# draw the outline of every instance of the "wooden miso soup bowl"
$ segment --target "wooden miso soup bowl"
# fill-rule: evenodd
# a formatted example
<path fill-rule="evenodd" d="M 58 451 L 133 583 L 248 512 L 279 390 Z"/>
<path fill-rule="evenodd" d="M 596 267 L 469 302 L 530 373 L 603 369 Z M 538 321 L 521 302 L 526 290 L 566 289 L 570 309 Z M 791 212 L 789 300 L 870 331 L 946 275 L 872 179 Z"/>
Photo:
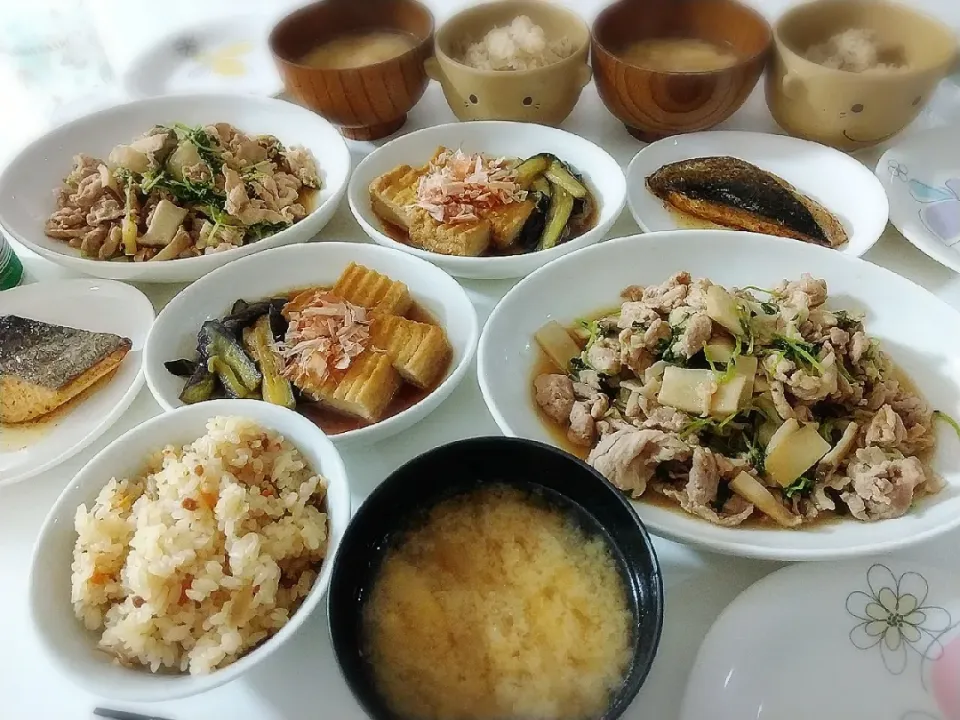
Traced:
<path fill-rule="evenodd" d="M 734 0 L 620 0 L 600 13 L 593 25 L 592 62 L 595 80 L 601 100 L 635 137 L 648 142 L 676 134 L 707 130 L 727 119 L 745 102 L 762 74 L 772 44 L 772 30 L 766 20 L 757 12 Z M 627 62 L 620 56 L 631 44 L 643 40 L 662 38 L 700 39 L 732 50 L 738 57 L 737 64 L 724 69 L 701 72 L 670 72 L 641 67 Z"/>
<path fill-rule="evenodd" d="M 423 64 L 432 55 L 434 22 L 431 12 L 417 0 L 323 0 L 295 10 L 280 21 L 270 33 L 269 44 L 287 92 L 297 101 L 321 115 L 337 126 L 345 137 L 357 140 L 374 140 L 393 134 L 404 125 L 408 112 L 421 98 L 429 82 Z M 337 69 L 311 67 L 300 63 L 304 55 L 322 43 L 347 34 L 390 30 L 403 32 L 415 38 L 415 47 L 401 55 L 386 61 L 355 68 Z"/>

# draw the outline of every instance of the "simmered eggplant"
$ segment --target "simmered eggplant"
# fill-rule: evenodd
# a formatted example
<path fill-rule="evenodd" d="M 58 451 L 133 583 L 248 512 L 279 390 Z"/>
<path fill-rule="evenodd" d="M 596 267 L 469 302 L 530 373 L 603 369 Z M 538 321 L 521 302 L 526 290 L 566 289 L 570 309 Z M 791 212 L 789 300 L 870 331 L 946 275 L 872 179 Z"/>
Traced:
<path fill-rule="evenodd" d="M 245 398 L 250 396 L 251 392 L 245 385 L 231 366 L 221 357 L 216 355 L 209 358 L 207 368 L 210 372 L 215 374 L 228 397 L 233 398 Z"/>
<path fill-rule="evenodd" d="M 221 322 L 229 331 L 235 334 L 239 334 L 243 329 L 252 325 L 262 316 L 267 314 L 275 303 L 279 301 L 285 304 L 286 299 L 273 299 L 249 303 L 239 301 L 234 304 L 231 314 L 225 317 Z M 243 306 L 238 309 L 239 302 L 243 302 Z"/>
<path fill-rule="evenodd" d="M 202 325 L 198 338 L 198 352 L 202 360 L 207 361 L 219 358 L 230 368 L 247 391 L 253 391 L 258 388 L 262 380 L 262 376 L 255 363 L 248 355 L 236 338 L 224 324 L 217 321 L 207 321 Z"/>
<path fill-rule="evenodd" d="M 178 377 L 190 378 L 196 371 L 199 366 L 197 362 L 186 359 L 178 359 L 176 360 L 168 361 L 164 363 L 165 370 Z"/>
<path fill-rule="evenodd" d="M 574 207 L 574 197 L 558 184 L 554 189 L 550 204 L 544 229 L 537 246 L 538 251 L 551 248 L 563 241 Z"/>
<path fill-rule="evenodd" d="M 273 332 L 269 315 L 263 315 L 255 324 L 244 331 L 244 345 L 259 367 L 263 378 L 261 388 L 262 399 L 273 404 L 279 405 L 292 409 L 296 407 L 296 401 L 290 381 L 282 376 L 282 361 L 273 348 Z"/>
<path fill-rule="evenodd" d="M 555 158 L 551 154 L 542 153 L 533 156 L 524 161 L 516 167 L 517 183 L 524 189 L 530 188 L 536 179 L 543 175 Z"/>
<path fill-rule="evenodd" d="M 532 191 L 528 197 L 535 201 L 535 208 L 528 218 L 521 231 L 518 240 L 520 247 L 527 251 L 536 249 L 545 228 L 547 215 L 551 201 L 550 195 L 537 191 Z"/>
<path fill-rule="evenodd" d="M 216 387 L 216 376 L 204 365 L 197 365 L 196 369 L 186 382 L 179 396 L 180 401 L 186 404 L 193 404 L 210 399 L 214 394 Z"/>

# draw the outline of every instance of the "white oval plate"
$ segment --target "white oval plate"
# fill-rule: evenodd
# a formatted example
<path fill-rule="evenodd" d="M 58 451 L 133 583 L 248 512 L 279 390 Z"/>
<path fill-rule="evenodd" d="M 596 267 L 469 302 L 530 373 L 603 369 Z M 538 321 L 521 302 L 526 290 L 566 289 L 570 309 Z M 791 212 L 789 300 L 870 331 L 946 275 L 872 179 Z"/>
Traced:
<path fill-rule="evenodd" d="M 646 178 L 665 164 L 703 156 L 729 156 L 741 159 L 779 176 L 813 199 L 819 202 L 838 218 L 848 233 L 849 241 L 837 250 L 859 257 L 874 245 L 884 230 L 889 215 L 886 194 L 869 169 L 855 159 L 837 150 L 815 143 L 783 135 L 735 131 L 712 131 L 670 137 L 648 145 L 635 156 L 627 170 L 628 202 L 635 221 L 646 232 L 683 229 L 682 220 L 646 188 Z"/>
<path fill-rule="evenodd" d="M 123 86 L 131 96 L 140 98 L 185 93 L 246 93 L 263 96 L 277 96 L 283 91 L 283 84 L 272 58 L 267 40 L 273 22 L 270 15 L 261 13 L 218 18 L 186 29 L 179 29 L 147 47 L 132 61 L 122 80 Z"/>
<path fill-rule="evenodd" d="M 0 293 L 0 315 L 14 314 L 40 321 L 96 332 L 112 333 L 131 339 L 132 347 L 114 375 L 93 388 L 81 401 L 76 401 L 49 421 L 21 426 L 0 426 L 0 486 L 12 484 L 53 468 L 89 445 L 111 426 L 130 406 L 143 384 L 142 360 L 144 344 L 154 318 L 154 310 L 149 300 L 135 287 L 109 280 L 71 279 L 30 284 Z"/>
<path fill-rule="evenodd" d="M 878 162 L 876 174 L 887 193 L 890 205 L 890 221 L 910 242 L 927 255 L 956 272 L 960 272 L 960 147 L 957 143 L 957 128 L 952 126 L 921 132 L 908 137 L 884 153 Z"/>
<path fill-rule="evenodd" d="M 840 563 L 795 565 L 773 573 L 747 589 L 723 611 L 704 640 L 689 679 L 680 720 L 742 720 L 746 718 L 850 720 L 951 720 L 960 716 L 960 581 L 955 573 L 902 560 L 877 559 Z"/>
<path fill-rule="evenodd" d="M 350 182 L 348 197 L 352 212 L 369 237 L 378 244 L 405 252 L 430 261 L 456 277 L 483 279 L 520 278 L 556 258 L 601 241 L 624 207 L 626 188 L 624 175 L 616 161 L 603 149 L 583 138 L 558 129 L 533 124 L 498 121 L 476 121 L 436 126 L 408 134 L 389 142 L 373 152 L 358 165 Z M 422 166 L 428 162 L 440 145 L 497 156 L 526 157 L 542 152 L 551 152 L 582 174 L 601 207 L 596 225 L 581 236 L 548 250 L 505 257 L 457 257 L 421 250 L 395 240 L 382 231 L 382 224 L 371 208 L 368 189 L 374 179 L 400 165 Z"/>
<path fill-rule="evenodd" d="M 329 437 L 338 445 L 375 442 L 395 434 L 413 425 L 434 410 L 460 383 L 474 358 L 479 332 L 476 311 L 462 287 L 440 269 L 416 257 L 370 244 L 330 242 L 276 249 L 232 264 L 203 278 L 180 293 L 162 310 L 146 342 L 144 364 L 147 383 L 158 403 L 167 411 L 182 406 L 179 396 L 185 381 L 170 374 L 162 363 L 173 359 L 195 357 L 197 334 L 204 320 L 222 318 L 238 298 L 253 301 L 313 285 L 334 284 L 344 268 L 353 261 L 405 283 L 416 301 L 431 313 L 443 327 L 453 349 L 453 356 L 445 379 L 431 394 L 405 411 L 372 425 Z"/>
<path fill-rule="evenodd" d="M 190 282 L 235 259 L 273 247 L 311 240 L 328 222 L 336 210 L 346 188 L 351 166 L 350 152 L 338 131 L 324 119 L 304 108 L 280 100 L 244 95 L 207 94 L 160 97 L 137 101 L 93 113 L 48 132 L 23 149 L 0 175 L 0 224 L 13 237 L 48 260 L 88 275 L 129 281 L 154 282 Z M 129 142 L 155 125 L 176 122 L 192 125 L 227 122 L 251 134 L 274 134 L 284 145 L 304 145 L 315 157 L 323 185 L 315 200 L 317 206 L 306 218 L 289 228 L 257 242 L 233 250 L 192 258 L 158 262 L 112 262 L 86 259 L 64 242 L 44 236 L 44 223 L 55 207 L 54 193 L 72 167 L 72 157 L 80 152 L 104 159 L 115 145 Z"/>
<path fill-rule="evenodd" d="M 797 278 L 805 272 L 827 280 L 833 305 L 866 313 L 866 331 L 877 339 L 936 408 L 960 418 L 960 315 L 922 288 L 888 270 L 835 251 L 785 239 L 732 231 L 691 230 L 642 235 L 613 240 L 559 259 L 520 282 L 497 304 L 482 333 L 478 353 L 478 377 L 483 396 L 497 424 L 508 435 L 554 442 L 535 409 L 531 388 L 533 367 L 539 355 L 533 333 L 551 318 L 567 326 L 585 315 L 617 303 L 620 291 L 631 284 L 655 284 L 682 270 L 724 285 L 769 287 L 786 278 Z M 938 427 L 939 446 L 932 466 L 946 481 L 946 487 L 901 518 L 874 523 L 837 521 L 794 531 L 760 528 L 724 528 L 675 510 L 637 502 L 639 516 L 652 532 L 667 538 L 734 555 L 783 560 L 817 560 L 869 554 L 918 543 L 960 525 L 960 440 L 942 422 Z"/>

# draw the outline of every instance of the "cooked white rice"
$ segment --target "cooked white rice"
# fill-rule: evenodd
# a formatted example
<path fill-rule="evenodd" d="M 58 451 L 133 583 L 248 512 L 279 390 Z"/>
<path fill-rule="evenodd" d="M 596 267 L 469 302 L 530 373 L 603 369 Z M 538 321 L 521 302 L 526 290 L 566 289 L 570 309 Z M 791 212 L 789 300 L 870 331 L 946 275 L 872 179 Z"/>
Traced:
<path fill-rule="evenodd" d="M 871 71 L 887 71 L 899 69 L 902 65 L 901 51 L 882 47 L 875 32 L 869 29 L 851 28 L 833 36 L 823 43 L 812 46 L 807 50 L 806 59 L 828 68 L 857 73 Z"/>
<path fill-rule="evenodd" d="M 169 446 L 148 461 L 144 476 L 108 482 L 90 510 L 80 505 L 74 522 L 78 536 L 72 568 L 72 600 L 77 617 L 91 630 L 101 631 L 99 645 L 124 664 L 200 674 L 229 664 L 279 630 L 290 618 L 312 587 L 327 549 L 326 480 L 310 471 L 299 451 L 282 437 L 244 418 L 218 417 L 207 422 L 207 434 L 181 449 Z"/>
<path fill-rule="evenodd" d="M 544 67 L 560 61 L 572 55 L 575 49 L 572 41 L 566 36 L 549 41 L 542 27 L 533 23 L 529 17 L 521 15 L 514 19 L 510 25 L 505 27 L 496 27 L 488 32 L 480 41 L 470 44 L 467 48 L 462 61 L 470 67 L 481 70 L 507 71 L 528 70 Z"/>

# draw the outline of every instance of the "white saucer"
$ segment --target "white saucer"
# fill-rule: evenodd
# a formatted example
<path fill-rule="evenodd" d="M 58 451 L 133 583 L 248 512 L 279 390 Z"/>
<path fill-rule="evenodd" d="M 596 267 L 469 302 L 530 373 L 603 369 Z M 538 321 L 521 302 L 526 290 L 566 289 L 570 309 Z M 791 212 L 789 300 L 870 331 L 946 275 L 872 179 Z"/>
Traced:
<path fill-rule="evenodd" d="M 825 564 L 798 564 L 773 573 L 744 591 L 721 615 L 705 638 L 689 680 L 679 720 L 811 720 L 955 720 L 960 714 L 960 579 L 955 572 L 882 558 Z"/>
<path fill-rule="evenodd" d="M 148 46 L 131 64 L 122 79 L 124 88 L 132 97 L 140 98 L 189 93 L 237 93 L 271 96 L 279 95 L 284 88 L 270 52 L 267 39 L 273 23 L 270 14 L 260 13 L 219 19 L 177 31 Z"/>
<path fill-rule="evenodd" d="M 877 165 L 876 174 L 888 195 L 890 207 L 890 220 L 910 242 L 927 255 L 955 271 L 960 273 L 960 146 L 956 143 L 960 131 L 955 125 L 921 132 L 908 137 L 884 153 Z"/>
<path fill-rule="evenodd" d="M 731 156 L 751 163 L 786 180 L 800 191 L 823 205 L 839 219 L 848 233 L 849 241 L 838 250 L 859 257 L 875 244 L 886 226 L 888 215 L 887 198 L 880 184 L 868 168 L 855 159 L 837 150 L 815 143 L 783 135 L 735 131 L 712 131 L 670 137 L 648 145 L 635 156 L 627 171 L 628 204 L 636 222 L 646 232 L 699 228 L 708 225 L 694 219 L 686 225 L 682 216 L 667 209 L 662 201 L 646 189 L 646 178 L 665 164 L 706 156 Z"/>
<path fill-rule="evenodd" d="M 82 401 L 75 402 L 46 422 L 16 426 L 0 426 L 0 486 L 12 484 L 54 467 L 89 445 L 111 426 L 130 406 L 143 384 L 142 361 L 143 346 L 154 319 L 154 310 L 149 300 L 136 288 L 116 281 L 89 279 L 71 279 L 30 284 L 0 293 L 0 315 L 13 314 L 45 322 L 97 332 L 107 332 L 129 338 L 132 342 L 132 348 L 114 375 L 93 389 Z"/>

